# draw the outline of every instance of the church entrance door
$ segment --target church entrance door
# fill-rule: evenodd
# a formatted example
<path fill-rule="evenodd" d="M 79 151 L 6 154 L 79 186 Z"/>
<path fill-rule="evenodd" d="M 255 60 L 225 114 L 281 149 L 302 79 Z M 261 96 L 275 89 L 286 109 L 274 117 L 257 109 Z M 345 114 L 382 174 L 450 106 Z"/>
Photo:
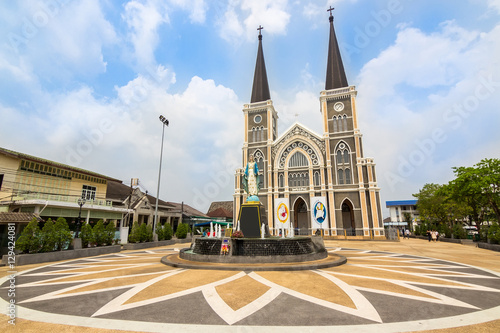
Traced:
<path fill-rule="evenodd" d="M 347 237 L 348 236 L 355 236 L 356 234 L 354 218 L 353 209 L 349 201 L 346 200 L 342 205 L 342 214 L 343 228 L 345 229 Z"/>
<path fill-rule="evenodd" d="M 298 234 L 302 235 L 306 235 L 309 234 L 309 226 L 307 206 L 305 202 L 302 198 L 300 198 L 296 200 L 294 207 L 294 226 L 296 229 L 296 231 L 298 227 Z"/>

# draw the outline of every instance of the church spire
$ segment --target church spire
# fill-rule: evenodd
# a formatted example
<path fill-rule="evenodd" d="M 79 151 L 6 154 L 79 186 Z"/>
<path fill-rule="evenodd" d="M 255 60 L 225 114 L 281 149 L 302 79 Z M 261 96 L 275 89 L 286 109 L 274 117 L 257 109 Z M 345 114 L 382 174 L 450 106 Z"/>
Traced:
<path fill-rule="evenodd" d="M 270 94 L 265 64 L 263 52 L 262 47 L 262 37 L 261 30 L 264 28 L 260 26 L 258 27 L 259 33 L 258 37 L 259 41 L 257 57 L 253 85 L 251 99 L 251 103 L 270 100 Z"/>
<path fill-rule="evenodd" d="M 328 55 L 327 68 L 325 90 L 335 89 L 344 87 L 348 87 L 348 84 L 342 61 L 340 52 L 336 37 L 334 28 L 333 23 L 333 17 L 332 13 L 333 9 L 330 5 L 330 9 L 326 10 L 330 12 L 329 23 L 330 21 L 330 29 L 329 44 Z"/>

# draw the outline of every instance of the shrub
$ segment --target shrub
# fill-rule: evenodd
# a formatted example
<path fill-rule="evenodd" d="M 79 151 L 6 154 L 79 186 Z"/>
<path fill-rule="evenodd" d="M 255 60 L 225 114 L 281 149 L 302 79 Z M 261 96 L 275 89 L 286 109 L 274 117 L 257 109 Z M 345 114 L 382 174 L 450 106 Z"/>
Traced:
<path fill-rule="evenodd" d="M 85 248 L 89 246 L 89 244 L 95 243 L 94 242 L 92 226 L 90 224 L 86 223 L 85 222 L 81 229 L 80 235 L 79 235 L 82 241 L 82 247 Z"/>
<path fill-rule="evenodd" d="M 149 242 L 153 241 L 153 232 L 152 227 L 151 225 L 147 225 L 146 228 L 146 239 L 145 241 Z"/>
<path fill-rule="evenodd" d="M 500 243 L 500 227 L 498 223 L 496 222 L 494 222 L 488 229 L 487 235 L 488 241 L 489 239 L 491 243 Z"/>
<path fill-rule="evenodd" d="M 136 243 L 140 242 L 139 231 L 139 225 L 137 221 L 134 221 L 133 224 L 131 232 L 129 236 L 128 241 L 131 243 Z"/>
<path fill-rule="evenodd" d="M 148 234 L 147 227 L 145 223 L 142 223 L 139 227 L 139 242 L 146 242 L 148 238 Z"/>
<path fill-rule="evenodd" d="M 180 223 L 178 226 L 176 233 L 176 237 L 179 239 L 185 239 L 190 230 L 189 225 L 185 223 Z"/>
<path fill-rule="evenodd" d="M 106 242 L 106 235 L 103 220 L 99 220 L 92 230 L 94 243 L 97 245 L 95 246 L 101 246 L 105 244 Z"/>
<path fill-rule="evenodd" d="M 41 231 L 41 248 L 40 252 L 49 252 L 54 251 L 56 246 L 57 236 L 54 222 L 49 218 L 45 224 L 44 225 Z"/>
<path fill-rule="evenodd" d="M 41 234 L 40 230 L 38 226 L 38 222 L 36 218 L 33 218 L 25 228 L 24 228 L 16 242 L 16 247 L 23 252 L 28 253 L 36 253 L 40 251 L 41 245 Z"/>
<path fill-rule="evenodd" d="M 57 250 L 62 250 L 67 248 L 73 239 L 68 225 L 65 219 L 61 217 L 59 217 L 56 221 L 54 226 L 56 237 L 56 246 Z"/>
<path fill-rule="evenodd" d="M 163 226 L 163 230 L 164 238 L 165 240 L 169 240 L 171 239 L 173 235 L 173 231 L 171 225 L 167 223 Z"/>
<path fill-rule="evenodd" d="M 156 233 L 158 237 L 158 241 L 161 241 L 165 239 L 164 227 L 160 224 L 156 227 L 155 233 Z"/>
<path fill-rule="evenodd" d="M 105 241 L 106 245 L 112 245 L 115 237 L 115 233 L 116 229 L 115 224 L 111 222 L 110 222 L 106 225 L 105 230 Z"/>
<path fill-rule="evenodd" d="M 466 233 L 461 223 L 457 223 L 453 226 L 452 231 L 453 237 L 456 239 L 463 239 L 467 238 Z"/>

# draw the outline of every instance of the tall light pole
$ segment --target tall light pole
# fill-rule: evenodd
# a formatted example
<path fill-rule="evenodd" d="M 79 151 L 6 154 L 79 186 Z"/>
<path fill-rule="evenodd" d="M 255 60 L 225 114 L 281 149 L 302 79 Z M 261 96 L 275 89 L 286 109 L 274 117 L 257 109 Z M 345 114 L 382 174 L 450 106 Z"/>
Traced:
<path fill-rule="evenodd" d="M 78 238 L 80 229 L 81 217 L 81 213 L 82 207 L 85 203 L 86 202 L 85 198 L 79 198 L 77 202 L 80 207 L 79 212 L 79 214 L 77 222 L 77 228 L 75 238 Z"/>
<path fill-rule="evenodd" d="M 159 172 L 158 177 L 157 192 L 155 209 L 155 213 L 153 225 L 153 235 L 155 234 L 158 216 L 158 202 L 160 187 L 161 172 L 162 160 L 163 148 L 164 134 L 165 126 L 169 126 L 169 121 L 162 115 L 161 114 L 159 118 L 162 123 L 162 131 L 161 148 L 160 155 Z"/>

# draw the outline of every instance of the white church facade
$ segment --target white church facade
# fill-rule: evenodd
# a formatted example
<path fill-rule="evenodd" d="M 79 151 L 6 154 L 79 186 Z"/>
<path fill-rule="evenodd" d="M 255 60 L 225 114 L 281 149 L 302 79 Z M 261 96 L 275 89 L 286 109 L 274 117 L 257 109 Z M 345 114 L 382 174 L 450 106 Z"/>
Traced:
<path fill-rule="evenodd" d="M 252 92 L 251 103 L 244 105 L 244 137 L 242 167 L 246 165 L 252 154 L 259 168 L 260 182 L 259 199 L 267 211 L 267 223 L 272 234 L 277 235 L 283 219 L 278 215 L 278 205 L 284 202 L 286 206 L 286 217 L 282 207 L 281 211 L 297 234 L 315 234 L 319 228 L 324 235 L 336 238 L 378 239 L 385 238 L 381 213 L 380 195 L 376 177 L 374 160 L 364 156 L 356 103 L 357 92 L 354 86 L 348 85 L 333 25 L 333 17 L 330 13 L 330 35 L 325 90 L 320 92 L 320 105 L 323 133 L 315 133 L 299 123 L 293 125 L 281 135 L 277 136 L 278 113 L 275 109 L 270 95 L 262 47 L 262 36 L 259 31 L 259 44 Z M 243 168 L 236 170 L 233 209 L 235 222 L 242 205 L 246 200 L 246 194 L 242 187 Z"/>

